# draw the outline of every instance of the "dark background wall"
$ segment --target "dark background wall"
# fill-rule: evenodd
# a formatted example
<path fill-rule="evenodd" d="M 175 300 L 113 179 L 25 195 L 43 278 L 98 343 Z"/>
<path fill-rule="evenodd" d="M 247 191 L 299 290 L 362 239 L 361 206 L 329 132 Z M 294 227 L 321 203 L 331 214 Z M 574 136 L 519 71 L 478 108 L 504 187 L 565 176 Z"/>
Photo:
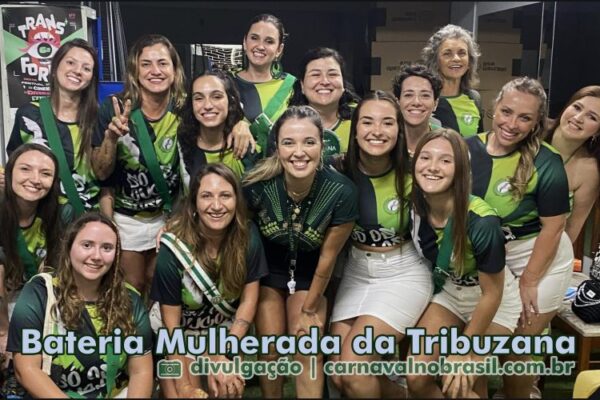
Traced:
<path fill-rule="evenodd" d="M 299 1 L 284 2 L 216 2 L 125 2 L 120 3 L 127 43 L 129 47 L 137 37 L 147 33 L 159 33 L 165 35 L 175 44 L 182 45 L 190 43 L 240 44 L 252 18 L 261 13 L 271 13 L 280 18 L 289 34 L 282 61 L 285 70 L 297 75 L 301 58 L 306 50 L 319 46 L 326 46 L 338 49 L 346 61 L 349 78 L 359 92 L 363 92 L 368 83 L 370 48 L 368 34 L 369 13 L 376 3 L 363 1 L 355 2 Z"/>

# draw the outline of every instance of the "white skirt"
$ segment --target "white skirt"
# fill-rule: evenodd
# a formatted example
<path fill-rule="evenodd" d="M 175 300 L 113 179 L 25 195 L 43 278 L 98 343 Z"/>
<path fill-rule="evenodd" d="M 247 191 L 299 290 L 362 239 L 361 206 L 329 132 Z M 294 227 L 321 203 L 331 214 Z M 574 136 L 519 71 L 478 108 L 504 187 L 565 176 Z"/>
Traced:
<path fill-rule="evenodd" d="M 113 218 L 118 227 L 121 241 L 121 246 L 122 250 L 142 252 L 151 249 L 156 248 L 156 237 L 159 230 L 165 225 L 165 217 L 162 213 L 150 218 L 134 217 L 114 212 Z"/>
<path fill-rule="evenodd" d="M 331 322 L 335 322 L 353 318 L 363 315 L 370 315 L 381 320 L 404 335 L 405 329 L 415 325 L 428 304 L 432 295 L 433 287 L 430 269 L 419 256 L 412 242 L 408 241 L 400 248 L 383 253 L 365 251 L 352 246 L 348 255 L 348 261 L 345 267 L 334 305 Z"/>

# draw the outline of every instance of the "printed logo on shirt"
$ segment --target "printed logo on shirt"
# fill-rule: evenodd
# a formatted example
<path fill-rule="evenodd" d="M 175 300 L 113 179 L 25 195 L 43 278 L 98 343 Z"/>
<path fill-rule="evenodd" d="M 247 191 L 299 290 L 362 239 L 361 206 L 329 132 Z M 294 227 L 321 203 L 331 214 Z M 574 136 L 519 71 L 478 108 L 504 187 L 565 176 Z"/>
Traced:
<path fill-rule="evenodd" d="M 396 214 L 398 213 L 399 205 L 399 200 L 396 196 L 392 198 L 385 201 L 385 211 L 389 213 L 390 214 Z"/>
<path fill-rule="evenodd" d="M 161 144 L 161 149 L 166 152 L 168 152 L 173 146 L 175 142 L 175 140 L 174 139 L 170 137 L 165 137 L 167 138 L 164 138 Z"/>
<path fill-rule="evenodd" d="M 468 113 L 464 113 L 462 117 L 463 121 L 466 125 L 471 125 L 474 121 L 474 117 L 472 114 Z"/>
<path fill-rule="evenodd" d="M 494 191 L 496 195 L 500 196 L 504 196 L 509 194 L 512 188 L 512 184 L 507 180 L 509 179 L 502 179 L 497 182 L 496 182 Z"/>

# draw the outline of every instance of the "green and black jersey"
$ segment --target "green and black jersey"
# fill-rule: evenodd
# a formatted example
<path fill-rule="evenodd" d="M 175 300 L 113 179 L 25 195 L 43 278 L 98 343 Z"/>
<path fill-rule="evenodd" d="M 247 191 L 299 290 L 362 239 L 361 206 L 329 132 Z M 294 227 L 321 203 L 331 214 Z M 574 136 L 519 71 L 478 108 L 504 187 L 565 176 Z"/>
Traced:
<path fill-rule="evenodd" d="M 182 310 L 180 326 L 187 330 L 201 330 L 220 325 L 228 320 L 206 298 L 203 293 L 172 252 L 166 245 L 161 245 L 159 252 L 151 292 L 151 298 L 163 305 L 181 306 Z M 257 281 L 268 274 L 267 264 L 259 232 L 253 223 L 249 221 L 249 240 L 246 255 L 246 283 Z M 223 293 L 222 282 L 214 281 L 222 295 Z M 229 299 L 225 296 L 229 302 L 235 300 L 234 307 L 239 306 L 239 299 Z"/>
<path fill-rule="evenodd" d="M 93 172 L 89 160 L 78 156 L 82 141 L 78 123 L 66 123 L 59 120 L 55 117 L 56 125 L 68 165 L 70 169 L 77 192 L 86 210 L 98 208 L 100 189 L 99 183 Z M 16 148 L 22 144 L 31 142 L 43 144 L 49 147 L 46 130 L 43 124 L 38 102 L 32 102 L 19 108 L 16 113 L 14 126 L 6 149 L 9 156 Z M 62 184 L 61 187 L 60 204 L 66 204 L 68 200 Z"/>
<path fill-rule="evenodd" d="M 134 123 L 130 118 L 129 125 L 130 133 L 118 139 L 116 161 L 114 172 L 108 180 L 115 190 L 115 211 L 130 216 L 142 215 L 147 216 L 153 216 L 163 211 L 164 202 L 150 173 L 140 148 Z M 165 114 L 160 119 L 153 121 L 144 117 L 146 125 L 159 165 L 169 189 L 173 202 L 179 191 L 180 182 L 179 165 L 179 155 L 176 136 L 179 120 L 170 104 Z M 98 125 L 93 138 L 92 147 L 100 147 L 104 138 L 104 133 L 114 114 L 112 101 L 109 96 L 103 103 L 100 109 Z"/>
<path fill-rule="evenodd" d="M 36 216 L 33 222 L 29 227 L 23 228 L 18 228 L 23 236 L 26 246 L 26 250 L 32 257 L 24 257 L 21 255 L 21 260 L 24 264 L 24 274 L 25 272 L 24 280 L 26 281 L 38 273 L 39 266 L 46 256 L 47 252 L 46 237 L 42 228 L 42 219 Z M 31 265 L 28 263 L 24 262 L 28 258 L 35 264 Z M 21 253 L 25 249 L 19 249 L 19 253 Z"/>
<path fill-rule="evenodd" d="M 51 370 L 51 378 L 58 387 L 65 392 L 72 391 L 83 397 L 89 398 L 106 397 L 113 397 L 128 384 L 127 370 L 127 363 L 128 355 L 124 353 L 119 354 L 119 368 L 116 375 L 116 383 L 112 393 L 107 394 L 106 380 L 107 360 L 107 355 L 95 353 L 91 354 L 83 354 L 75 347 L 75 354 L 53 355 Z M 23 353 L 23 331 L 29 328 L 43 333 L 47 298 L 47 291 L 45 282 L 42 277 L 36 276 L 25 285 L 17 301 L 10 323 L 7 350 L 12 352 Z M 132 304 L 132 318 L 136 327 L 136 335 L 142 337 L 144 354 L 152 351 L 152 331 L 145 307 L 139 295 L 130 288 L 129 293 Z M 81 319 L 80 327 L 74 332 L 77 338 L 88 336 L 97 338 L 102 326 L 97 314 L 95 303 L 90 303 L 85 306 Z M 58 329 L 58 335 L 65 335 L 66 331 L 60 323 Z"/>
<path fill-rule="evenodd" d="M 456 268 L 454 262 L 450 261 L 450 277 L 455 284 L 463 286 L 473 286 L 478 284 L 478 271 L 494 274 L 502 271 L 505 265 L 505 254 L 504 237 L 501 227 L 500 219 L 492 207 L 479 197 L 471 196 L 468 212 L 467 225 L 467 246 L 463 273 L 460 277 L 455 274 Z M 413 233 L 413 240 L 417 249 L 432 265 L 436 264 L 439 250 L 444 234 L 444 228 L 435 228 L 430 225 L 426 218 L 415 217 L 415 220 L 411 220 L 411 229 Z"/>
<path fill-rule="evenodd" d="M 472 171 L 473 194 L 480 197 L 497 210 L 498 214 L 502 219 L 502 224 L 509 239 L 524 239 L 537 236 L 541 230 L 540 217 L 547 217 L 561 215 L 569 212 L 569 193 L 567 177 L 560 154 L 544 141 L 534 159 L 534 168 L 533 173 L 524 196 L 520 201 L 515 201 L 512 195 L 509 178 L 513 176 L 521 156 L 518 150 L 503 156 L 490 156 L 485 148 L 490 134 L 484 133 L 466 140 L 469 147 L 471 159 Z"/>
<path fill-rule="evenodd" d="M 404 210 L 400 210 L 400 201 L 396 188 L 396 170 L 392 169 L 381 176 L 368 176 L 360 172 L 355 183 L 360 188 L 359 197 L 359 217 L 354 226 L 351 236 L 353 241 L 366 245 L 376 247 L 386 247 L 400 244 L 408 237 L 408 202 L 405 202 Z M 404 199 L 410 199 L 412 180 L 407 174 L 404 185 Z M 400 213 L 402 213 L 402 225 L 400 225 Z"/>
<path fill-rule="evenodd" d="M 472 89 L 469 93 L 462 93 L 457 96 L 440 96 L 439 101 L 433 116 L 440 121 L 443 127 L 452 129 L 458 132 L 464 137 L 469 137 L 483 131 L 483 112 L 480 105 L 480 94 Z"/>

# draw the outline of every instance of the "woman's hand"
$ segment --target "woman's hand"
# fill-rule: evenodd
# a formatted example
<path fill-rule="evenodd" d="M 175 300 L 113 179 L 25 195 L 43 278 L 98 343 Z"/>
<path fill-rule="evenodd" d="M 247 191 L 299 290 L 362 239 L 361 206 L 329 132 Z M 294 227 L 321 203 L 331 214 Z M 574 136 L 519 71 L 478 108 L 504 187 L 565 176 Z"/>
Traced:
<path fill-rule="evenodd" d="M 539 314 L 538 303 L 538 281 L 529 277 L 526 270 L 522 275 L 519 281 L 519 288 L 522 305 L 522 309 L 519 321 L 519 325 L 523 327 L 526 325 L 531 325 L 532 313 L 532 309 L 536 316 Z"/>
<path fill-rule="evenodd" d="M 476 377 L 475 375 L 455 374 L 457 375 L 446 375 L 442 376 L 442 391 L 446 397 L 455 398 L 478 398 L 477 394 L 473 392 L 473 387 Z M 459 363 L 463 364 L 467 362 L 474 362 L 470 355 L 452 355 L 446 358 L 446 363 Z"/>
<path fill-rule="evenodd" d="M 244 121 L 239 121 L 233 128 L 231 133 L 227 136 L 226 147 L 229 148 L 233 146 L 233 151 L 235 158 L 242 159 L 245 155 L 250 145 L 252 154 L 256 151 L 256 142 L 249 128 L 250 125 Z M 265 151 L 266 149 L 261 150 Z"/>
<path fill-rule="evenodd" d="M 122 113 L 119 104 L 119 100 L 114 95 L 112 99 L 114 115 L 105 132 L 105 137 L 109 137 L 115 141 L 120 137 L 127 135 L 129 132 L 129 126 L 128 126 L 131 109 L 131 100 L 126 100 L 124 105 L 124 109 Z"/>
<path fill-rule="evenodd" d="M 232 374 L 224 374 L 221 372 L 215 375 L 211 374 L 208 377 L 208 389 L 211 397 L 228 398 L 241 398 L 244 392 L 245 382 L 241 376 Z M 211 357 L 211 362 L 220 363 L 231 363 L 232 361 L 223 356 L 217 356 L 215 357 Z"/>
<path fill-rule="evenodd" d="M 316 312 L 309 312 L 302 310 L 297 321 L 296 327 L 294 331 L 296 336 L 310 333 L 310 328 L 314 326 L 318 328 L 320 332 L 324 329 L 323 323 Z"/>

